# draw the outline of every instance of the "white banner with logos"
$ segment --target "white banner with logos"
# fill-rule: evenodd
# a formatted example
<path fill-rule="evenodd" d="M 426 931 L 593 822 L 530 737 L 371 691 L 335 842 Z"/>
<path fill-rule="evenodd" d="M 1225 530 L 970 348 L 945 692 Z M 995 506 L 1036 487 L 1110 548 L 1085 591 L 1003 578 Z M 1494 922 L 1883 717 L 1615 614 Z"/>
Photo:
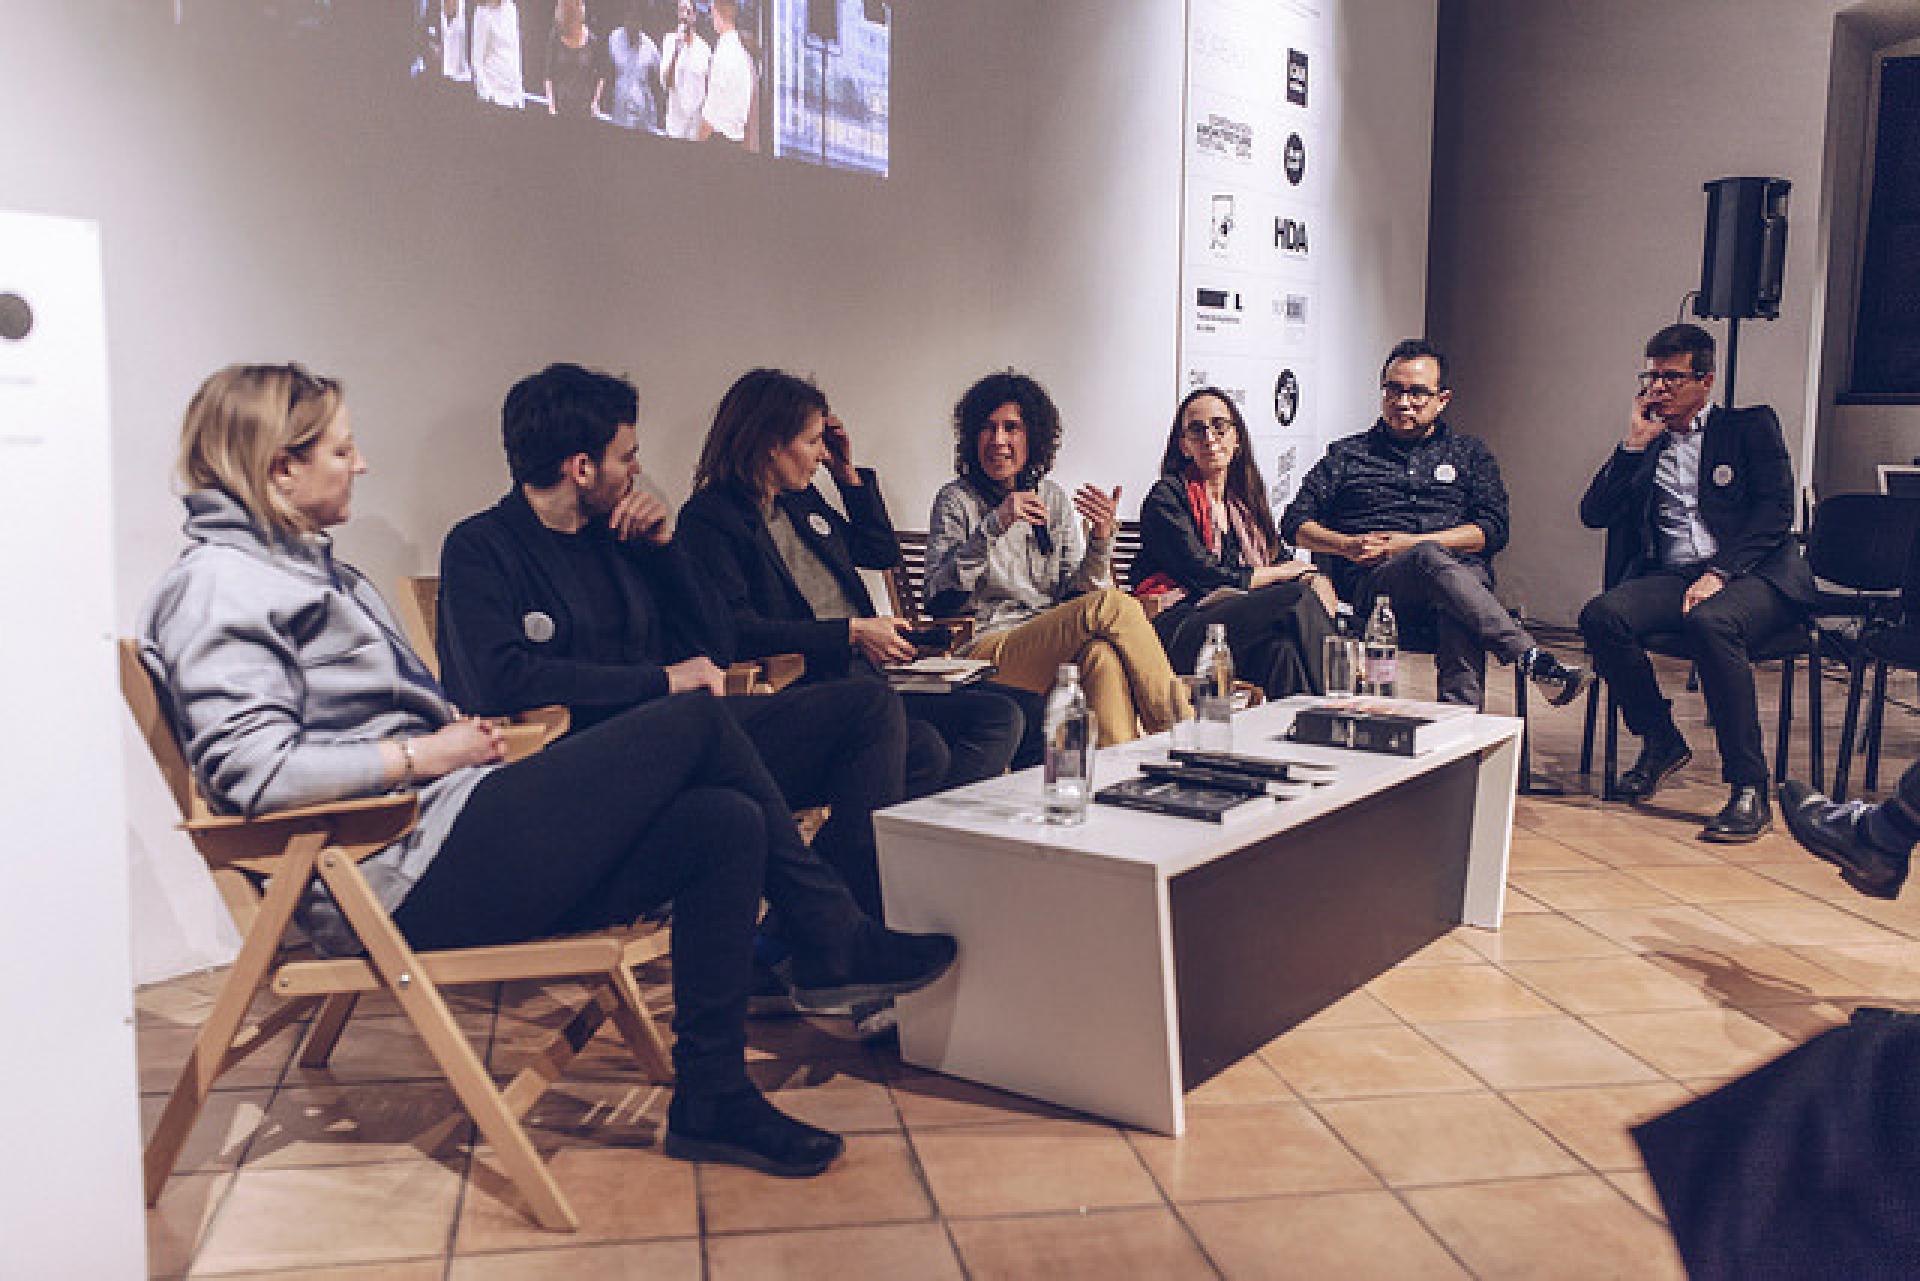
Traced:
<path fill-rule="evenodd" d="M 1272 496 L 1282 505 L 1330 439 L 1345 432 L 1317 414 L 1318 262 L 1331 229 L 1323 224 L 1332 132 L 1321 128 L 1316 104 L 1326 93 L 1328 21 L 1321 4 L 1297 0 L 1189 0 L 1181 285 L 1180 394 L 1201 386 L 1217 386 L 1239 405 L 1254 439 L 1257 459 Z"/>

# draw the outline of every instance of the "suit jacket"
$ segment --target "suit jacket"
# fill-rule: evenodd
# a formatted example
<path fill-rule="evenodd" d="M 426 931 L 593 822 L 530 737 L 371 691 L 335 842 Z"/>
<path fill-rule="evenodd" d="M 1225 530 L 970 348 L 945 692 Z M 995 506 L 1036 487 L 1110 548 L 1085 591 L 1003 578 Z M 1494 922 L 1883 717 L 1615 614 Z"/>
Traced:
<path fill-rule="evenodd" d="M 729 611 L 741 658 L 793 652 L 805 655 L 810 678 L 847 675 L 852 655 L 847 622 L 842 619 L 817 619 L 780 554 L 754 499 L 730 487 L 708 487 L 695 494 L 680 512 L 678 538 Z M 859 469 L 863 484 L 841 490 L 847 516 L 834 509 L 815 486 L 777 496 L 799 538 L 817 555 L 864 617 L 876 612 L 859 568 L 883 569 L 900 563 L 900 551 L 872 469 Z"/>
<path fill-rule="evenodd" d="M 437 648 L 448 693 L 466 712 L 497 716 L 551 703 L 568 706 L 580 727 L 669 692 L 665 664 L 702 654 L 723 667 L 733 659 L 733 640 L 724 609 L 692 569 L 678 539 L 663 548 L 644 541 L 619 543 L 600 525 L 598 535 L 613 541 L 616 580 L 631 609 L 648 611 L 656 624 L 654 645 L 644 647 L 635 636 L 619 662 L 588 661 L 571 653 L 587 605 L 577 579 L 517 487 L 492 508 L 468 518 L 449 532 L 442 549 Z"/>
<path fill-rule="evenodd" d="M 1750 574 L 1762 578 L 1794 602 L 1810 606 L 1815 600 L 1814 580 L 1791 535 L 1795 490 L 1792 466 L 1777 417 L 1768 406 L 1734 409 L 1712 408 L 1704 425 L 1698 490 L 1701 519 L 1719 546 L 1708 565 L 1727 579 Z M 1595 475 L 1579 506 L 1584 525 L 1607 530 L 1604 586 L 1656 570 L 1660 562 L 1654 520 L 1656 467 L 1671 438 L 1664 433 L 1638 454 L 1618 446 Z"/>

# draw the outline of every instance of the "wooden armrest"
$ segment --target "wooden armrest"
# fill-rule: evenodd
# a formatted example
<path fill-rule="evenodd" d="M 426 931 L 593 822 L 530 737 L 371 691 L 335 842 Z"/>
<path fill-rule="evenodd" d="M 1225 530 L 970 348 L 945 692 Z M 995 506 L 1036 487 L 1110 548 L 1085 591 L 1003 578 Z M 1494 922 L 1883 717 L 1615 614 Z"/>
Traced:
<path fill-rule="evenodd" d="M 251 817 L 220 815 L 189 820 L 181 824 L 182 829 L 191 833 L 215 832 L 272 823 L 306 823 L 312 820 L 348 817 L 368 817 L 388 813 L 397 817 L 403 814 L 411 821 L 418 802 L 417 796 L 411 793 L 390 793 L 372 797 L 356 798 L 272 811 Z"/>
<path fill-rule="evenodd" d="M 761 660 L 764 681 L 769 688 L 767 692 L 777 692 L 796 682 L 805 674 L 806 661 L 803 655 L 791 653 L 768 656 Z"/>
<path fill-rule="evenodd" d="M 565 706 L 547 705 L 524 710 L 507 721 L 495 721 L 505 741 L 507 762 L 515 762 L 542 750 L 567 732 L 570 727 L 570 713 Z"/>
<path fill-rule="evenodd" d="M 737 662 L 727 667 L 725 690 L 728 697 L 771 694 L 780 691 L 801 678 L 805 674 L 806 662 L 803 655 L 788 653 L 767 656 L 760 659 Z"/>
<path fill-rule="evenodd" d="M 403 837 L 414 825 L 418 812 L 418 796 L 413 793 L 395 793 L 275 811 L 252 818 L 221 816 L 195 819 L 181 825 L 212 869 L 236 866 L 265 876 L 272 874 L 291 837 L 302 832 L 324 832 L 330 845 L 343 850 L 356 859 L 363 858 Z"/>

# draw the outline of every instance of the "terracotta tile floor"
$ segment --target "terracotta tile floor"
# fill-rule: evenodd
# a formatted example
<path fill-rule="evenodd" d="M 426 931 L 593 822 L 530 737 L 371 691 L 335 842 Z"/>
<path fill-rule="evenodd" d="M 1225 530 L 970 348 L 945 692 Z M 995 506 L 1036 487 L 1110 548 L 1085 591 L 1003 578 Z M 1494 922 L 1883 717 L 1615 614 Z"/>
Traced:
<path fill-rule="evenodd" d="M 902 1066 L 892 1051 L 864 1048 L 833 1021 L 755 1022 L 753 1073 L 785 1108 L 848 1134 L 849 1154 L 827 1177 L 794 1183 L 666 1160 L 657 1150 L 667 1094 L 632 1075 L 610 1045 L 593 1053 L 535 1109 L 536 1138 L 584 1222 L 574 1237 L 534 1229 L 390 1006 L 352 1024 L 330 1072 L 293 1067 L 290 1034 L 221 1084 L 150 1224 L 152 1276 L 251 1275 L 354 1278 L 887 1277 L 1337 1276 L 1341 1277 L 1674 1276 L 1680 1266 L 1626 1129 L 1840 1021 L 1860 1002 L 1920 1002 L 1920 898 L 1889 904 L 1862 900 L 1781 834 L 1743 848 L 1704 845 L 1693 834 L 1723 796 L 1697 696 L 1676 700 L 1697 760 L 1657 805 L 1638 812 L 1577 795 L 1520 800 L 1505 930 L 1458 930 L 1195 1091 L 1183 1139 L 1141 1134 Z M 140 993 L 143 1114 L 150 1124 L 220 976 L 200 974 Z M 459 1015 L 498 1071 L 531 1045 L 566 993 L 516 988 L 463 995 Z M 1566 779 L 1577 761 L 1579 714 L 1539 712 L 1538 767 Z M 1915 753 L 1916 721 L 1896 709 L 1887 726 L 1890 775 Z M 1842 690 L 1829 681 L 1829 761 Z M 1774 681 L 1763 680 L 1762 704 L 1770 727 Z"/>

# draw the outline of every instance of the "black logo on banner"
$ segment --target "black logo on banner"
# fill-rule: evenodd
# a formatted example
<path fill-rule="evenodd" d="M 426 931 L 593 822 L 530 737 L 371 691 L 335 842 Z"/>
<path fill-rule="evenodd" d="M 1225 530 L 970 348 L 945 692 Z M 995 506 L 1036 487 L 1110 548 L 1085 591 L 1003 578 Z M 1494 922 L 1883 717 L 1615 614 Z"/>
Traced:
<path fill-rule="evenodd" d="M 1195 125 L 1195 145 L 1200 152 L 1244 162 L 1251 159 L 1253 151 L 1253 129 L 1249 123 L 1211 113 Z"/>
<path fill-rule="evenodd" d="M 1196 303 L 1199 308 L 1206 310 L 1240 312 L 1243 308 L 1242 296 L 1237 292 L 1200 287 L 1196 288 Z"/>
<path fill-rule="evenodd" d="M 1300 133 L 1291 133 L 1286 140 L 1283 157 L 1285 174 L 1291 185 L 1298 186 L 1303 180 L 1306 169 L 1306 147 Z"/>
<path fill-rule="evenodd" d="M 1286 94 L 1288 102 L 1304 108 L 1308 105 L 1308 54 L 1295 49 L 1289 49 L 1287 59 L 1287 85 Z"/>
<path fill-rule="evenodd" d="M 1304 221 L 1286 217 L 1276 217 L 1274 224 L 1274 247 L 1292 256 L 1305 257 L 1309 254 L 1307 226 Z"/>
<path fill-rule="evenodd" d="M 1291 427 L 1298 413 L 1300 391 L 1298 379 L 1291 369 L 1283 369 L 1276 381 L 1274 392 L 1274 410 L 1276 419 L 1282 427 Z"/>

